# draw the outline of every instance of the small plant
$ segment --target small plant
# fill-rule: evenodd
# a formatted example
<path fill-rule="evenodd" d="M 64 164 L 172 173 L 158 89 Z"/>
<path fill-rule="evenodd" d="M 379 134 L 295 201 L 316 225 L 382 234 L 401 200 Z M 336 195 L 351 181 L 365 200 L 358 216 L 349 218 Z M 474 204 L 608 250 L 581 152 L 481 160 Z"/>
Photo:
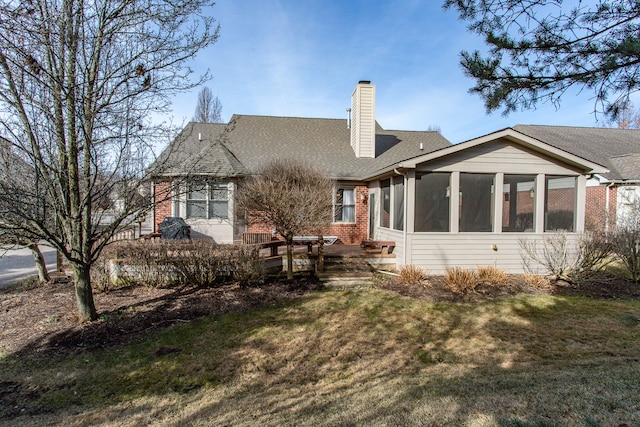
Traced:
<path fill-rule="evenodd" d="M 497 286 L 506 284 L 508 281 L 508 276 L 506 272 L 493 265 L 482 265 L 477 267 L 477 278 L 478 282 L 483 283 L 488 285 L 492 285 Z"/>
<path fill-rule="evenodd" d="M 398 283 L 406 285 L 415 285 L 422 284 L 427 277 L 428 276 L 428 272 L 415 265 L 404 265 L 399 268 L 398 274 L 400 275 L 396 279 Z"/>
<path fill-rule="evenodd" d="M 475 271 L 459 267 L 452 268 L 448 268 L 444 276 L 444 280 L 453 292 L 461 294 L 467 294 L 474 291 L 478 284 L 478 277 Z"/>
<path fill-rule="evenodd" d="M 550 281 L 545 277 L 537 274 L 528 273 L 523 275 L 523 279 L 526 285 L 532 288 L 540 290 L 545 290 L 549 289 L 550 285 Z"/>

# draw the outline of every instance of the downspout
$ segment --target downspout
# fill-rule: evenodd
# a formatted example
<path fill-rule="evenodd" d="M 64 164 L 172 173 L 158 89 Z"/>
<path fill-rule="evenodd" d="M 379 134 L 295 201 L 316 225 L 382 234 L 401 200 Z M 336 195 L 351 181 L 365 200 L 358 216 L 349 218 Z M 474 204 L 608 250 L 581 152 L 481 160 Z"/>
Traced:
<path fill-rule="evenodd" d="M 403 181 L 404 189 L 404 199 L 403 204 L 404 202 L 403 210 L 404 208 L 403 229 L 403 254 L 402 265 L 406 265 L 406 257 L 408 244 L 407 241 L 407 217 L 408 217 L 407 213 L 408 191 L 408 187 L 407 183 L 408 179 L 405 173 L 401 173 L 394 167 L 394 173 L 400 176 L 403 176 L 404 182 Z"/>

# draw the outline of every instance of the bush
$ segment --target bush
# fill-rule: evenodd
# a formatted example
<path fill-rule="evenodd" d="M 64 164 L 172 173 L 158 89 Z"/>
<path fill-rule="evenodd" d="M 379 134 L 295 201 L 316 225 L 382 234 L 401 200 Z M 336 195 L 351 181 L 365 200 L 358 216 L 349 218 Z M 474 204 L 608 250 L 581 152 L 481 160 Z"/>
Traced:
<path fill-rule="evenodd" d="M 467 294 L 474 291 L 478 284 L 478 277 L 475 271 L 459 267 L 455 267 L 453 268 L 448 268 L 445 273 L 444 278 L 445 282 L 453 292 L 461 294 Z"/>
<path fill-rule="evenodd" d="M 489 285 L 497 286 L 506 284 L 508 281 L 508 276 L 505 271 L 500 269 L 493 265 L 484 265 L 482 266 L 478 266 L 477 273 L 477 278 L 478 282 Z"/>
<path fill-rule="evenodd" d="M 567 237 L 565 231 L 546 235 L 542 241 L 520 239 L 521 254 L 525 269 L 529 273 L 538 274 L 540 268 L 547 274 L 574 284 L 583 281 L 604 270 L 607 265 L 611 262 L 612 246 L 607 240 L 606 236 L 601 233 L 585 233 L 578 239 L 577 244 L 573 244 Z"/>
<path fill-rule="evenodd" d="M 421 284 L 427 279 L 428 273 L 419 267 L 414 265 L 404 265 L 399 268 L 398 274 L 399 275 L 396 280 L 398 283 L 406 285 L 416 285 Z"/>
<path fill-rule="evenodd" d="M 137 241 L 118 242 L 109 246 L 92 271 L 97 288 L 107 290 L 115 276 L 118 283 L 139 284 L 154 287 L 168 286 L 172 283 L 181 283 L 204 287 L 216 286 L 234 281 L 242 285 L 252 284 L 264 280 L 264 271 L 257 248 L 231 245 L 219 245 L 209 241 L 200 240 L 192 241 L 160 241 L 151 242 Z M 118 270 L 113 272 L 112 263 Z"/>
<path fill-rule="evenodd" d="M 176 281 L 176 274 L 173 268 L 168 262 L 168 256 L 173 247 L 169 242 L 161 241 L 140 241 L 128 240 L 111 243 L 103 252 L 96 265 L 100 284 L 107 286 L 113 284 L 118 285 L 139 284 L 151 287 L 161 287 Z"/>
<path fill-rule="evenodd" d="M 175 247 L 169 252 L 166 260 L 168 265 L 172 266 L 175 271 L 178 275 L 181 283 L 189 284 L 201 287 L 210 287 L 221 281 L 221 277 L 225 272 L 224 265 L 225 257 L 216 244 L 210 241 L 193 241 L 189 242 L 175 242 Z"/>
<path fill-rule="evenodd" d="M 523 275 L 523 279 L 526 285 L 530 286 L 532 288 L 540 290 L 545 290 L 549 289 L 550 285 L 550 281 L 546 277 L 530 273 Z"/>
<path fill-rule="evenodd" d="M 612 250 L 625 266 L 634 281 L 638 282 L 640 278 L 640 227 L 630 227 L 628 228 L 621 228 L 615 231 L 610 237 L 612 245 Z"/>

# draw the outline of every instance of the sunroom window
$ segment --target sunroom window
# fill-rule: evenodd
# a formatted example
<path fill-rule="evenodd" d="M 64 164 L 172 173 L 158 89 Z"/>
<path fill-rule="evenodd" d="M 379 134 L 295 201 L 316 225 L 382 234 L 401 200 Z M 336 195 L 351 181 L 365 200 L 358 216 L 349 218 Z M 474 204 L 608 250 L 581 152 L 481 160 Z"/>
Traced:
<path fill-rule="evenodd" d="M 404 177 L 400 176 L 395 176 L 393 182 L 393 190 L 394 198 L 393 203 L 394 207 L 393 212 L 393 228 L 396 230 L 403 230 L 404 226 Z"/>
<path fill-rule="evenodd" d="M 488 232 L 492 231 L 492 224 L 494 200 L 494 175 L 486 174 L 460 173 L 460 203 L 459 230 L 462 232 Z"/>
<path fill-rule="evenodd" d="M 334 222 L 347 222 L 351 223 L 355 222 L 355 191 L 351 188 L 338 188 L 335 195 L 334 204 Z"/>
<path fill-rule="evenodd" d="M 416 232 L 449 232 L 450 194 L 450 173 L 416 173 L 415 216 L 414 228 Z"/>
<path fill-rule="evenodd" d="M 381 211 L 380 226 L 388 228 L 390 226 L 391 204 L 390 178 L 385 180 L 381 181 Z"/>
<path fill-rule="evenodd" d="M 535 182 L 536 175 L 515 175 L 505 174 L 502 195 L 502 232 L 530 232 L 534 231 Z"/>
<path fill-rule="evenodd" d="M 563 230 L 570 231 L 574 231 L 575 215 L 576 193 L 576 183 L 577 181 L 575 177 L 559 176 L 546 176 L 545 189 L 545 204 L 544 217 L 545 221 L 544 230 L 549 231 Z"/>

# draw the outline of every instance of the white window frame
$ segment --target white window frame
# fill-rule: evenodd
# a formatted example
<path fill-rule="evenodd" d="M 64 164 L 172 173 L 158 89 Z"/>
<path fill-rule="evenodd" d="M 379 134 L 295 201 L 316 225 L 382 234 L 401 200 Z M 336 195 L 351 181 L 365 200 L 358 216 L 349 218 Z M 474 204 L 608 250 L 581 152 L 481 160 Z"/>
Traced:
<path fill-rule="evenodd" d="M 185 194 L 185 217 L 188 219 L 218 219 L 225 220 L 229 218 L 229 193 L 230 187 L 228 182 L 202 182 L 194 181 L 186 184 L 187 186 Z M 190 209 L 190 203 L 195 203 L 193 202 L 204 203 L 205 216 L 195 216 L 189 215 Z M 204 184 L 205 195 L 204 199 L 200 198 L 196 199 L 190 199 L 192 185 L 201 185 Z M 215 202 L 224 202 L 227 208 L 225 213 L 222 215 L 215 216 L 211 214 L 213 205 Z M 224 190 L 226 197 L 225 199 L 217 199 L 213 196 L 213 192 L 219 190 Z"/>
<path fill-rule="evenodd" d="M 356 204 L 356 192 L 354 186 L 341 186 L 336 187 L 333 193 L 333 223 L 344 224 L 351 224 L 356 223 Z M 344 206 L 353 207 L 353 220 L 345 219 L 345 213 Z M 348 191 L 352 193 L 353 204 L 345 204 L 344 201 L 345 200 L 344 193 Z M 338 213 L 338 208 L 340 205 L 342 208 L 342 220 L 337 220 L 336 216 Z M 340 191 L 342 191 L 342 199 L 343 203 L 338 203 L 338 199 Z"/>

